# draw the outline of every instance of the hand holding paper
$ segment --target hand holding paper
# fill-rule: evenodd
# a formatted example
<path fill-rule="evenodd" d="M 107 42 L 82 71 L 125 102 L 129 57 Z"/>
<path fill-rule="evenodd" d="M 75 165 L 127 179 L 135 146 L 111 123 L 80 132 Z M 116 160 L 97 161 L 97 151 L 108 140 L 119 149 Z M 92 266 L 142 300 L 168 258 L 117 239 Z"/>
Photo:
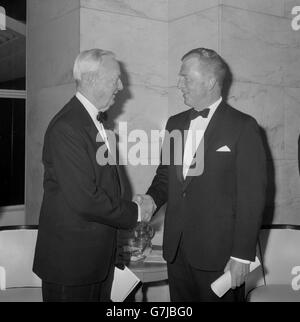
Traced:
<path fill-rule="evenodd" d="M 218 279 L 213 283 L 211 284 L 211 288 L 217 296 L 221 298 L 231 287 L 231 275 L 229 270 L 228 270 Z M 258 258 L 256 256 L 256 260 L 250 264 L 250 272 L 251 272 L 260 266 L 260 262 Z"/>
<path fill-rule="evenodd" d="M 226 266 L 224 270 L 224 273 L 229 270 L 231 274 L 231 288 L 234 289 L 241 286 L 245 282 L 246 278 L 246 277 L 249 273 L 250 267 L 250 260 L 248 263 L 242 262 L 239 260 L 231 257 Z"/>

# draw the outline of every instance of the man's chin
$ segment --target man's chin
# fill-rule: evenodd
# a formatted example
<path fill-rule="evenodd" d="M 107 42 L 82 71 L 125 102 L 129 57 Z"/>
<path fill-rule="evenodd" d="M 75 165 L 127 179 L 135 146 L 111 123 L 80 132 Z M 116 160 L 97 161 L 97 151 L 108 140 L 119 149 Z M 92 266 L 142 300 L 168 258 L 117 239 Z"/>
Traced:
<path fill-rule="evenodd" d="M 101 112 L 106 112 L 110 109 L 111 105 L 110 105 L 106 107 L 105 106 L 102 110 L 101 108 Z"/>
<path fill-rule="evenodd" d="M 109 110 L 111 106 L 112 107 L 114 105 L 115 101 L 113 100 L 105 107 L 104 107 L 102 111 L 105 112 Z"/>
<path fill-rule="evenodd" d="M 190 101 L 185 98 L 184 99 L 184 104 L 189 107 L 193 107 L 192 106 L 191 102 L 188 102 Z"/>

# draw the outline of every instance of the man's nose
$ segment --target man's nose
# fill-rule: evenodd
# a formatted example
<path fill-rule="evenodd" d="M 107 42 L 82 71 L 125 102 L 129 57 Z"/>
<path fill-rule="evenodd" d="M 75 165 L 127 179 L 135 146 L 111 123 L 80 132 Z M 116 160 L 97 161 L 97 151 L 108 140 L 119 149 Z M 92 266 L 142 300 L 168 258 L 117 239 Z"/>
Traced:
<path fill-rule="evenodd" d="M 177 83 L 177 87 L 178 89 L 182 89 L 183 85 L 182 79 L 180 78 L 179 78 Z"/>

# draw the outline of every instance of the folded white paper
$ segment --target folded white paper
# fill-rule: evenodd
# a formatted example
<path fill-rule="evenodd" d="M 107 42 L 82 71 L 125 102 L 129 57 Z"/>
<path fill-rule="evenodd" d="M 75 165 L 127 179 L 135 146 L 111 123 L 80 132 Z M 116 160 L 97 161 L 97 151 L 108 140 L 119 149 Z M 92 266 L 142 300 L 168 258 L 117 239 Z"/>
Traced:
<path fill-rule="evenodd" d="M 225 293 L 230 290 L 231 286 L 231 276 L 230 271 L 228 271 L 221 276 L 221 277 L 211 284 L 211 288 L 216 295 L 221 298 L 222 297 L 223 297 Z M 251 272 L 260 266 L 260 262 L 257 256 L 256 259 L 256 260 L 250 264 L 250 272 Z"/>
<path fill-rule="evenodd" d="M 130 294 L 140 281 L 140 279 L 130 270 L 126 267 L 124 268 L 126 269 L 122 270 L 115 268 L 114 277 L 111 294 L 111 300 L 114 302 L 123 302 L 127 297 Z"/>
<path fill-rule="evenodd" d="M 2 291 L 6 290 L 6 272 L 3 266 L 2 268 L 0 265 L 0 290 Z"/>

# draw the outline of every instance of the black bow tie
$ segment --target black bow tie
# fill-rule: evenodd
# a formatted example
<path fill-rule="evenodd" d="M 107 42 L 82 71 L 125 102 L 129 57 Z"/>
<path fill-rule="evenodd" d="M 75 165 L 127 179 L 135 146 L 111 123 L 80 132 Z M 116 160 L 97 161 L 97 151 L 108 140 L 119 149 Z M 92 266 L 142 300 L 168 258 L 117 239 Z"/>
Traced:
<path fill-rule="evenodd" d="M 107 113 L 105 112 L 99 112 L 97 115 L 97 120 L 101 123 L 105 123 L 103 122 L 107 121 Z"/>
<path fill-rule="evenodd" d="M 194 109 L 192 109 L 190 115 L 190 119 L 193 120 L 200 116 L 204 117 L 202 118 L 207 118 L 210 112 L 210 109 L 208 108 L 206 108 L 201 111 L 197 111 Z"/>

